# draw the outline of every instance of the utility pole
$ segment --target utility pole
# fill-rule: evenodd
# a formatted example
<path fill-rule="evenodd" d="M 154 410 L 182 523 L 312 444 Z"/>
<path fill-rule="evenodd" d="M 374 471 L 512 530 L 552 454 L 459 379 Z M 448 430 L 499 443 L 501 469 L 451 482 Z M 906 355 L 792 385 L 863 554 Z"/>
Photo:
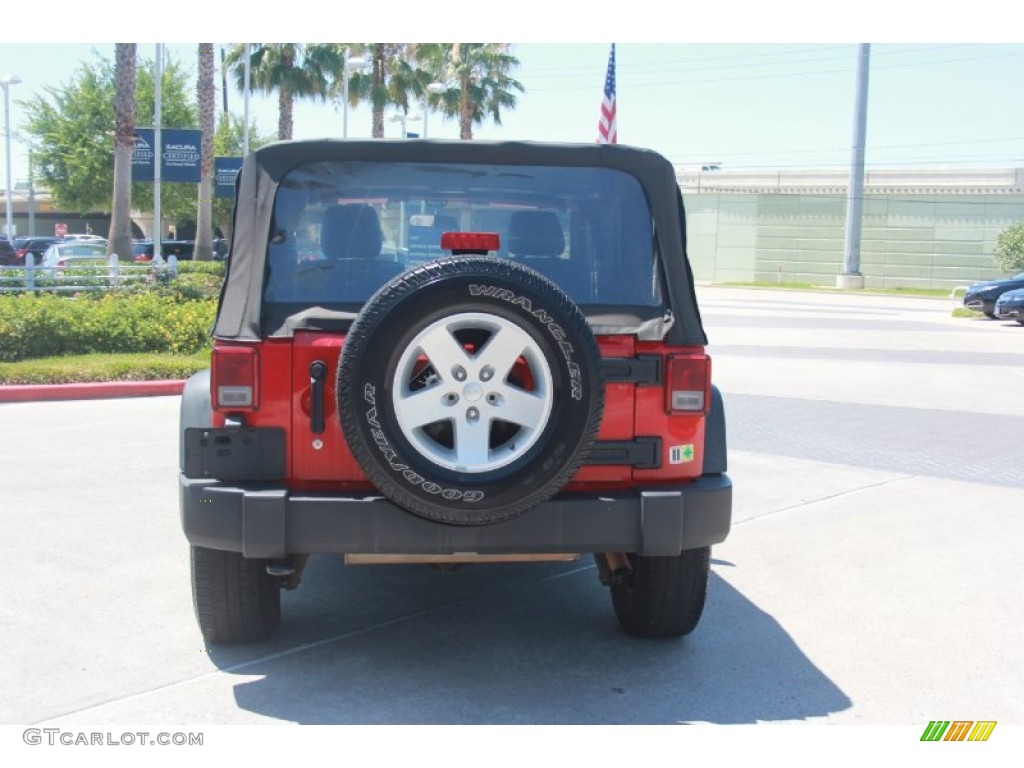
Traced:
<path fill-rule="evenodd" d="M 250 138 L 249 134 L 250 118 L 250 98 L 251 76 L 251 43 L 245 43 L 245 51 L 243 69 L 244 74 L 243 89 L 243 157 L 248 155 Z"/>
<path fill-rule="evenodd" d="M 163 60 L 163 44 L 157 43 L 155 57 L 155 82 L 154 131 L 154 177 L 153 188 L 154 198 L 153 251 L 153 262 L 159 265 L 163 264 L 162 251 L 162 240 L 164 236 L 162 228 L 161 194 L 163 151 L 162 124 L 162 98 Z"/>
<path fill-rule="evenodd" d="M 28 233 L 30 237 L 35 237 L 36 233 L 35 228 L 35 199 L 34 176 L 34 166 L 33 147 L 29 144 L 28 153 L 28 211 L 29 219 L 28 223 L 29 229 Z"/>
<path fill-rule="evenodd" d="M 861 234 L 863 211 L 865 148 L 866 134 L 870 44 L 860 44 L 858 50 L 858 60 L 856 84 L 856 102 L 854 119 L 853 142 L 847 200 L 843 269 L 836 282 L 837 288 L 864 288 L 864 278 L 860 271 Z"/>
<path fill-rule="evenodd" d="M 228 77 L 225 62 L 225 51 L 223 46 L 220 47 L 220 52 L 222 83 L 222 95 L 223 111 L 226 116 L 229 112 L 228 97 L 228 90 L 227 83 Z"/>

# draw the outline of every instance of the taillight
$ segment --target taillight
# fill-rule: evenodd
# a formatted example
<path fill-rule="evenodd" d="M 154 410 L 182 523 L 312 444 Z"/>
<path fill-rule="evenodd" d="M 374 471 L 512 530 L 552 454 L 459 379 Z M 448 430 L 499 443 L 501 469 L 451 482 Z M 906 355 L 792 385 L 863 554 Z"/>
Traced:
<path fill-rule="evenodd" d="M 211 360 L 213 404 L 215 408 L 254 410 L 258 407 L 258 354 L 256 348 L 237 346 L 214 347 Z"/>
<path fill-rule="evenodd" d="M 707 412 L 710 404 L 711 370 L 711 359 L 705 354 L 692 354 L 673 354 L 668 357 L 667 370 L 666 411 L 670 413 L 684 413 Z"/>
<path fill-rule="evenodd" d="M 27 251 L 27 249 L 22 248 L 24 249 L 18 249 L 15 253 L 16 257 L 19 259 L 24 259 L 26 255 Z"/>
<path fill-rule="evenodd" d="M 484 254 L 498 251 L 500 246 L 500 239 L 498 233 L 480 232 L 443 232 L 441 238 L 441 248 L 457 254 L 468 253 L 479 253 Z"/>

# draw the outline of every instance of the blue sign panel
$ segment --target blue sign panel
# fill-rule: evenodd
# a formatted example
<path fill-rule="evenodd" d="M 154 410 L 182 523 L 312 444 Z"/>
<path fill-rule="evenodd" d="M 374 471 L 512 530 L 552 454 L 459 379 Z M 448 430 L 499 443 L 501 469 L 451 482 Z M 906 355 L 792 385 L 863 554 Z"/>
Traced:
<path fill-rule="evenodd" d="M 215 157 L 214 192 L 214 197 L 235 198 L 235 183 L 237 175 L 241 168 L 243 157 Z"/>
<path fill-rule="evenodd" d="M 162 179 L 169 182 L 185 182 L 198 183 L 201 178 L 201 131 L 188 129 L 164 129 L 162 133 L 163 149 L 163 168 Z"/>
<path fill-rule="evenodd" d="M 147 181 L 152 182 L 154 178 L 154 167 L 153 163 L 155 135 L 154 128 L 135 128 L 135 142 L 132 159 L 132 181 Z"/>
<path fill-rule="evenodd" d="M 161 134 L 162 152 L 161 179 L 166 182 L 199 183 L 201 175 L 201 131 L 192 129 L 162 129 Z M 151 128 L 135 128 L 136 139 L 132 165 L 132 181 L 154 181 L 154 159 L 155 130 Z"/>

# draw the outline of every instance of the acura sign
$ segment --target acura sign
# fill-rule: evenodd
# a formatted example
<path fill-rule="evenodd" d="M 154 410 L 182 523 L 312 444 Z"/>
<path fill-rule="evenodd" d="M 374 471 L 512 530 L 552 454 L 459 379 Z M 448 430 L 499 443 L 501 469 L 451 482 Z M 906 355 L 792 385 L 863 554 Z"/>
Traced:
<path fill-rule="evenodd" d="M 199 183 L 201 175 L 201 131 L 192 129 L 162 129 L 161 134 L 162 151 L 161 180 L 167 182 Z M 154 181 L 155 130 L 151 128 L 136 128 L 132 165 L 132 181 Z"/>

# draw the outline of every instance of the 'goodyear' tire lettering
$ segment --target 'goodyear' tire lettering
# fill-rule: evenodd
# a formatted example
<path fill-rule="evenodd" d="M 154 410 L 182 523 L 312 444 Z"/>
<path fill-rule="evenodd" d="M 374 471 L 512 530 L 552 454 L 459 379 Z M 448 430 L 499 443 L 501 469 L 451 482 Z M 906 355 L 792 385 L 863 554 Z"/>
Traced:
<path fill-rule="evenodd" d="M 425 478 L 411 469 L 408 465 L 397 461 L 398 454 L 389 441 L 379 421 L 376 404 L 376 388 L 371 383 L 365 383 L 362 396 L 369 407 L 364 413 L 370 428 L 370 432 L 375 443 L 391 470 L 398 474 L 411 485 L 418 486 L 431 495 L 438 495 L 447 500 L 455 501 L 460 500 L 468 503 L 479 502 L 485 498 L 484 492 L 477 490 L 464 491 L 456 488 L 445 488 Z"/>

